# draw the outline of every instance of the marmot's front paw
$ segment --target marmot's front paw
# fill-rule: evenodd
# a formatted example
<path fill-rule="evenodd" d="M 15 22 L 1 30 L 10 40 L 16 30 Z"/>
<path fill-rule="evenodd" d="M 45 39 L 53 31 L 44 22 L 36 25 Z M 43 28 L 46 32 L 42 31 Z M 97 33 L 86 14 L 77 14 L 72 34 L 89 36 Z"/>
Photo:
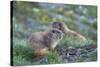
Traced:
<path fill-rule="evenodd" d="M 34 53 L 35 56 L 43 56 L 48 54 L 49 52 L 47 48 L 42 48 L 44 49 L 36 49 Z"/>

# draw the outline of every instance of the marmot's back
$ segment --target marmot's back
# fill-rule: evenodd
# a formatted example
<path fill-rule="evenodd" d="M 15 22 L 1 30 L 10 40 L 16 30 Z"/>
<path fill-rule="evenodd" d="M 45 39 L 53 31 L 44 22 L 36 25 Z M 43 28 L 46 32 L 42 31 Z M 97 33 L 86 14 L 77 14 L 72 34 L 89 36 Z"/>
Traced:
<path fill-rule="evenodd" d="M 42 48 L 45 48 L 46 47 L 44 43 L 43 44 L 44 38 L 44 37 L 46 33 L 42 32 L 37 32 L 33 34 L 31 34 L 28 38 L 28 44 L 32 46 L 32 48 L 36 49 L 40 48 L 38 49 Z"/>

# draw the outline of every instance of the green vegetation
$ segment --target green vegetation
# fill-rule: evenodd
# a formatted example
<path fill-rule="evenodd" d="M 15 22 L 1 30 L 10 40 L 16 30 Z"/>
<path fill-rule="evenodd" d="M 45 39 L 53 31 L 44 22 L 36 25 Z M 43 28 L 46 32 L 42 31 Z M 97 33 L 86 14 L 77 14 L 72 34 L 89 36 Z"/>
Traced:
<path fill-rule="evenodd" d="M 38 56 L 38 59 L 36 56 L 35 58 L 34 51 L 31 47 L 30 48 L 27 44 L 26 46 L 24 41 L 23 43 L 23 40 L 19 40 L 16 42 L 20 42 L 16 44 L 15 42 L 13 45 L 13 63 L 16 67 L 17 64 L 17 66 L 22 65 L 33 65 L 48 64 L 53 64 L 64 63 L 66 63 L 64 62 L 68 60 L 63 60 L 61 56 L 60 56 L 56 50 L 54 51 L 50 51 L 49 54 L 41 59 L 40 60 Z M 73 48 L 81 47 L 85 45 L 92 45 L 94 42 L 90 40 L 85 41 L 87 42 L 82 42 L 80 41 L 79 43 L 79 40 L 75 40 L 72 38 L 69 37 L 65 38 L 61 41 L 57 47 L 65 47 L 67 49 L 70 47 L 75 47 Z M 96 61 L 96 53 L 95 52 L 93 53 L 88 54 L 91 56 L 87 57 L 87 59 L 91 59 L 91 61 Z M 85 61 L 85 59 L 81 57 L 77 59 L 76 62 L 81 62 Z"/>
<path fill-rule="evenodd" d="M 73 37 L 66 37 L 62 39 L 62 41 L 58 44 L 60 45 L 61 43 L 61 46 L 70 47 L 81 47 L 87 45 L 95 44 L 96 43 L 92 40 L 88 39 L 85 41 L 83 41 Z"/>

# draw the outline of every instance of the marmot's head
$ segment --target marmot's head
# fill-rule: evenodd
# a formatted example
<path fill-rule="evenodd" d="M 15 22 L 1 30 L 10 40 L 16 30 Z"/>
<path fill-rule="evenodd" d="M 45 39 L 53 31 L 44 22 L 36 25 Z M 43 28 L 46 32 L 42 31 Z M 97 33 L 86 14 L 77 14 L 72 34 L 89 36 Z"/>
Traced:
<path fill-rule="evenodd" d="M 65 25 L 61 22 L 53 22 L 52 25 L 53 28 L 57 28 L 57 29 L 61 30 L 61 28 Z"/>
<path fill-rule="evenodd" d="M 63 37 L 63 32 L 57 29 L 52 29 L 48 31 L 50 35 L 51 38 L 57 40 L 64 38 Z"/>
<path fill-rule="evenodd" d="M 65 32 L 65 31 L 69 30 L 67 26 L 68 25 L 66 25 L 62 22 L 54 22 L 51 24 L 52 28 L 55 28 L 61 30 L 64 34 Z"/>
<path fill-rule="evenodd" d="M 45 37 L 45 42 L 46 44 L 50 50 L 53 50 L 59 42 L 63 37 L 63 32 L 57 29 L 56 29 L 52 28 L 54 29 L 49 30 Z"/>

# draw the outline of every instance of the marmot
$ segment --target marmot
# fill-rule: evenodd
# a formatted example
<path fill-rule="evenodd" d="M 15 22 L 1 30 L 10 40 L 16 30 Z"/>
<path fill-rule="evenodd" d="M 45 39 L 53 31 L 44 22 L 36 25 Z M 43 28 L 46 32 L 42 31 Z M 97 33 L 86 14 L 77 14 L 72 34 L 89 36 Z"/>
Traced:
<path fill-rule="evenodd" d="M 59 41 L 63 38 L 63 32 L 57 29 L 52 29 L 47 31 L 41 32 L 36 32 L 30 35 L 27 40 L 28 41 L 28 45 L 29 43 L 34 50 L 35 50 L 35 54 L 38 55 L 44 55 L 48 53 L 48 50 L 53 50 L 56 46 Z"/>
<path fill-rule="evenodd" d="M 82 40 L 86 40 L 86 38 L 82 35 L 68 28 L 69 27 L 65 24 L 63 23 L 65 22 L 54 22 L 50 25 L 54 28 L 56 28 L 62 31 L 65 35 L 70 36 L 77 37 L 75 38 L 80 38 Z"/>

